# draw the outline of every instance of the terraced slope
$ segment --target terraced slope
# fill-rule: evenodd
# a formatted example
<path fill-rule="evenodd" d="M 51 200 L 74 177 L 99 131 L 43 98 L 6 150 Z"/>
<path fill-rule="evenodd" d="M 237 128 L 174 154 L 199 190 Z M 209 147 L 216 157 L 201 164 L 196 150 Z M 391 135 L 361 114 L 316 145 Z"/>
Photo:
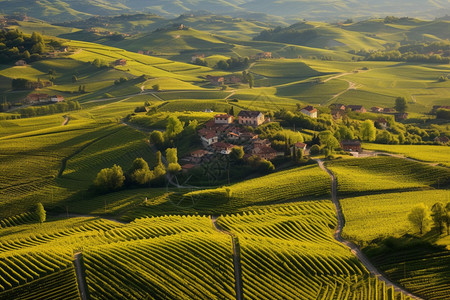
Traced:
<path fill-rule="evenodd" d="M 330 231 L 336 224 L 336 219 L 331 201 L 316 201 L 283 206 L 277 206 L 229 216 L 222 216 L 218 218 L 218 223 L 223 228 L 229 231 L 238 238 L 241 251 L 242 274 L 244 297 L 254 299 L 292 298 L 297 299 L 384 299 L 384 297 L 404 299 L 404 295 L 396 294 L 375 278 L 371 277 L 368 272 L 346 247 L 334 240 Z"/>

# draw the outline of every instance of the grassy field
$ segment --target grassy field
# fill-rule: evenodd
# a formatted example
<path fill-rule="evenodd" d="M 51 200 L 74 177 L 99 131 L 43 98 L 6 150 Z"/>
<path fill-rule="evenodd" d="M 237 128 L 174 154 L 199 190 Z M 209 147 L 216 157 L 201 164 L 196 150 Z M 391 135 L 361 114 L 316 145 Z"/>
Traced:
<path fill-rule="evenodd" d="M 445 166 L 450 166 L 450 148 L 445 146 L 429 145 L 385 145 L 364 143 L 363 145 L 364 149 L 378 151 L 388 152 L 390 153 L 401 154 L 411 158 L 426 162 L 441 164 Z"/>
<path fill-rule="evenodd" d="M 407 218 L 408 213 L 410 212 L 413 206 L 422 202 L 431 207 L 438 201 L 445 203 L 450 201 L 450 190 L 428 190 L 426 191 L 419 191 L 392 193 L 346 198 L 342 199 L 341 203 L 346 222 L 343 233 L 345 237 L 362 244 L 368 243 L 377 238 L 399 237 L 407 233 L 414 234 L 416 233 Z"/>
<path fill-rule="evenodd" d="M 372 157 L 374 158 L 354 159 L 348 159 L 330 162 L 327 164 L 336 176 L 338 183 L 338 195 L 382 193 L 392 191 L 396 191 L 420 189 L 429 189 L 430 186 L 437 187 L 443 187 L 448 186 L 450 177 L 450 172 L 448 168 L 440 167 L 435 167 L 425 164 L 392 157 Z"/>

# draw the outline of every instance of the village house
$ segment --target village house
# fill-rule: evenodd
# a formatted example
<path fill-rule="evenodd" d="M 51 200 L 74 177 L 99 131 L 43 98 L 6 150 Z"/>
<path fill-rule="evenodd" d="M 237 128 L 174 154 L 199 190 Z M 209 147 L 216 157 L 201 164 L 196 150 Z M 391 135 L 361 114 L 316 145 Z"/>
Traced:
<path fill-rule="evenodd" d="M 271 146 L 271 142 L 267 139 L 257 139 L 253 141 L 253 144 L 255 148 L 258 147 L 263 147 L 261 146 L 269 147 Z"/>
<path fill-rule="evenodd" d="M 317 109 L 312 106 L 307 106 L 301 110 L 301 114 L 302 113 L 310 117 L 311 118 L 317 118 Z"/>
<path fill-rule="evenodd" d="M 196 54 L 191 57 L 191 62 L 194 63 L 195 63 L 197 59 L 204 59 L 205 57 L 205 55 L 203 54 Z"/>
<path fill-rule="evenodd" d="M 397 122 L 406 120 L 408 117 L 408 113 L 396 113 L 394 114 L 395 120 L 396 122 L 397 120 Z"/>
<path fill-rule="evenodd" d="M 64 101 L 64 97 L 60 95 L 55 95 L 50 97 L 50 101 L 54 103 L 62 102 Z"/>
<path fill-rule="evenodd" d="M 226 136 L 227 140 L 236 141 L 240 139 L 240 134 L 242 134 L 238 131 L 234 131 L 236 130 L 232 131 L 228 131 Z"/>
<path fill-rule="evenodd" d="M 341 119 L 344 115 L 343 110 L 332 110 L 331 113 L 332 118 L 335 120 Z"/>
<path fill-rule="evenodd" d="M 220 125 L 228 124 L 232 124 L 234 120 L 234 116 L 227 114 L 216 114 L 214 118 L 214 123 Z"/>
<path fill-rule="evenodd" d="M 362 152 L 361 143 L 359 140 L 345 140 L 340 143 L 341 147 L 344 151 L 355 152 Z"/>
<path fill-rule="evenodd" d="M 27 64 L 25 60 L 18 60 L 15 64 L 15 66 L 26 66 Z"/>
<path fill-rule="evenodd" d="M 437 137 L 433 140 L 437 143 L 444 144 L 448 144 L 450 141 L 450 139 L 446 136 L 440 136 L 438 137 Z"/>
<path fill-rule="evenodd" d="M 306 150 L 307 144 L 300 142 L 298 142 L 294 144 L 295 150 L 297 149 L 301 149 L 300 150 L 304 151 Z"/>
<path fill-rule="evenodd" d="M 374 106 L 376 107 L 372 107 L 371 110 L 373 113 L 379 113 L 383 112 L 383 108 L 381 107 Z"/>
<path fill-rule="evenodd" d="M 395 112 L 395 109 L 391 108 L 384 108 L 382 112 L 385 113 L 391 113 Z"/>
<path fill-rule="evenodd" d="M 251 126 L 256 127 L 264 123 L 265 119 L 263 114 L 262 113 L 258 111 L 253 111 L 243 110 L 239 112 L 238 116 L 240 125 L 247 125 Z"/>
<path fill-rule="evenodd" d="M 361 105 L 348 105 L 347 108 L 349 108 L 351 111 L 361 113 L 365 113 L 368 111 Z"/>
<path fill-rule="evenodd" d="M 330 106 L 337 110 L 341 110 L 345 111 L 346 110 L 346 106 L 343 104 L 335 103 L 331 105 Z"/>
<path fill-rule="evenodd" d="M 206 78 L 211 84 L 219 86 L 219 85 L 223 85 L 224 83 L 224 77 L 220 76 L 215 76 L 207 75 Z"/>
<path fill-rule="evenodd" d="M 199 134 L 202 142 L 205 147 L 207 146 L 211 146 L 213 144 L 218 142 L 218 138 L 217 134 L 213 131 L 205 129 L 203 129 L 199 131 Z"/>
<path fill-rule="evenodd" d="M 386 130 L 388 126 L 388 122 L 387 120 L 383 118 L 380 118 L 376 120 L 375 123 L 377 125 L 382 129 Z"/>
<path fill-rule="evenodd" d="M 230 154 L 232 149 L 235 145 L 223 142 L 217 142 L 212 145 L 212 149 L 213 148 L 215 152 L 226 155 Z"/>
<path fill-rule="evenodd" d="M 262 53 L 258 53 L 256 56 L 257 59 L 271 59 L 272 57 L 272 52 L 260 52 Z"/>
<path fill-rule="evenodd" d="M 115 61 L 114 64 L 116 66 L 125 66 L 127 64 L 127 60 L 123 59 L 119 59 Z"/>
<path fill-rule="evenodd" d="M 29 94 L 26 99 L 26 103 L 27 102 L 30 104 L 34 104 L 44 102 L 48 102 L 49 96 L 48 94 Z"/>
<path fill-rule="evenodd" d="M 266 146 L 262 145 L 260 146 L 256 146 L 251 150 L 251 154 L 267 160 L 273 160 L 277 155 L 277 151 L 270 147 L 271 146 Z"/>

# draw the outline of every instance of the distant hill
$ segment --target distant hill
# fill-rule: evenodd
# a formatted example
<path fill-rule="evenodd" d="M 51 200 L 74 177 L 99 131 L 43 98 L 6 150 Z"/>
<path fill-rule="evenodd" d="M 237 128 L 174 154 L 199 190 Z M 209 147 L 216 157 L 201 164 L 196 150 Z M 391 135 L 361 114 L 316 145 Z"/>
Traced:
<path fill-rule="evenodd" d="M 281 0 L 277 1 L 267 0 L 200 0 L 196 1 L 188 0 L 114 0 L 110 1 L 102 0 L 91 1 L 87 0 L 48 0 L 44 1 L 32 0 L 0 0 L 0 10 L 6 14 L 19 13 L 51 22 L 60 22 L 81 19 L 94 16 L 116 15 L 126 13 L 148 12 L 171 18 L 187 12 L 202 10 L 217 13 L 238 16 L 252 12 L 252 17 L 261 20 L 268 19 L 265 15 L 269 15 L 309 20 L 334 21 L 349 18 L 383 17 L 387 15 L 417 17 L 432 19 L 450 14 L 450 3 L 446 0 L 430 0 L 426 1 L 420 0 L 412 0 L 407 2 L 400 0 L 384 0 L 374 1 L 364 0 L 360 1 L 342 0 L 333 1 L 319 0 L 311 1 Z"/>

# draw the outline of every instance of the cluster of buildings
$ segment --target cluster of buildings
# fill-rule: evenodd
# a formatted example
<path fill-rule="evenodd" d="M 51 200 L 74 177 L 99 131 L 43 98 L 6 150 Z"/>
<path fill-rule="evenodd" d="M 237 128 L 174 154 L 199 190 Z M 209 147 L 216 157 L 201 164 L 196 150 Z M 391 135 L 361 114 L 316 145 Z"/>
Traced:
<path fill-rule="evenodd" d="M 263 159 L 271 160 L 281 154 L 271 147 L 271 142 L 266 139 L 260 139 L 257 134 L 248 130 L 247 126 L 256 127 L 271 120 L 265 118 L 264 114 L 259 111 L 242 110 L 239 113 L 236 121 L 233 115 L 225 114 L 218 114 L 211 120 L 206 123 L 204 128 L 198 130 L 198 134 L 202 142 L 204 149 L 194 151 L 187 157 L 182 160 L 189 162 L 181 167 L 186 170 L 217 154 L 229 155 L 234 146 L 242 146 L 245 154 L 244 157 L 249 157 L 255 155 Z"/>
<path fill-rule="evenodd" d="M 35 104 L 41 104 L 64 102 L 64 97 L 60 95 L 55 95 L 51 96 L 47 94 L 39 93 L 32 93 L 27 96 L 25 100 L 27 100 L 25 102 L 32 105 Z"/>
<path fill-rule="evenodd" d="M 363 106 L 361 105 L 347 105 L 335 103 L 331 105 L 332 109 L 332 115 L 335 119 L 342 116 L 342 112 L 349 111 L 360 113 L 365 113 L 369 111 Z M 384 108 L 376 106 L 372 107 L 371 106 L 370 112 L 374 113 L 378 113 L 389 114 L 394 115 L 396 121 L 402 121 L 407 119 L 408 117 L 408 113 L 402 113 L 398 112 L 393 108 Z"/>

